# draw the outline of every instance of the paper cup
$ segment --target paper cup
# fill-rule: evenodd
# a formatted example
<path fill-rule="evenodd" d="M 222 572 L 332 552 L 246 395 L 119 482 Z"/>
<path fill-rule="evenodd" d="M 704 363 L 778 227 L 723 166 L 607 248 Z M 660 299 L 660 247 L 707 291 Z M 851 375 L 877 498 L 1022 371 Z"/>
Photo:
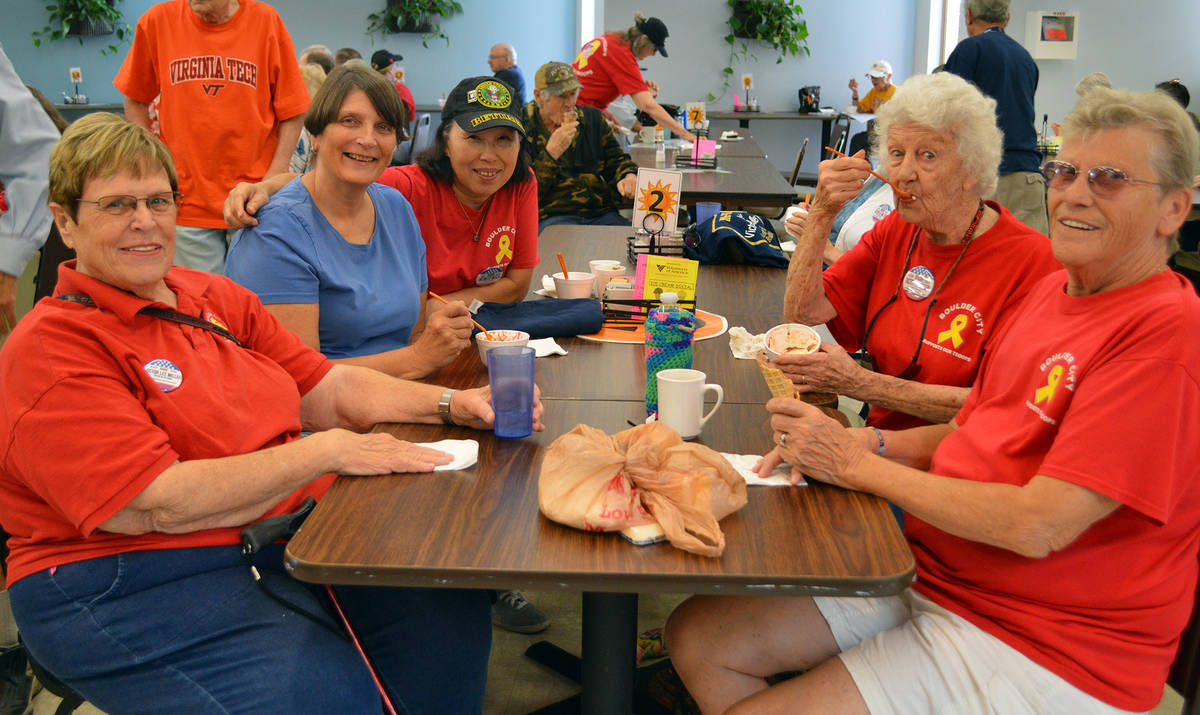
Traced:
<path fill-rule="evenodd" d="M 595 282 L 595 277 L 592 273 L 571 271 L 566 278 L 562 273 L 556 273 L 552 275 L 556 290 L 557 297 L 562 299 L 587 298 L 591 297 L 593 286 Z"/>
<path fill-rule="evenodd" d="M 793 232 L 786 222 L 790 217 L 796 214 L 802 214 L 807 215 L 808 211 L 800 206 L 796 205 L 792 205 L 787 208 L 783 218 L 785 230 L 789 235 L 798 240 L 801 239 L 799 235 Z"/>
<path fill-rule="evenodd" d="M 764 341 L 766 356 L 772 360 L 783 354 L 793 353 L 806 354 L 815 352 L 819 349 L 821 342 L 820 335 L 811 327 L 803 324 L 789 323 L 775 326 L 766 332 Z"/>
<path fill-rule="evenodd" d="M 595 288 L 597 297 L 603 298 L 605 289 L 610 280 L 615 277 L 620 277 L 626 275 L 626 268 L 620 261 L 599 259 L 590 261 L 589 266 L 591 273 L 595 275 L 596 279 L 596 283 Z"/>
<path fill-rule="evenodd" d="M 475 336 L 478 351 L 481 361 L 486 365 L 488 360 L 487 355 L 488 351 L 501 346 L 510 346 L 517 347 L 526 346 L 530 338 L 529 334 L 523 331 L 507 330 L 491 330 L 484 332 L 479 332 Z"/>

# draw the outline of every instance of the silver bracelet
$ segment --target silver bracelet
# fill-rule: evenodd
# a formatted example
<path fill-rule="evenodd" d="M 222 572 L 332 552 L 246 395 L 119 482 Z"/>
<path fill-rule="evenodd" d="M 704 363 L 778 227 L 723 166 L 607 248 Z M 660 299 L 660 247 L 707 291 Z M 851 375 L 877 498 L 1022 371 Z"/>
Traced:
<path fill-rule="evenodd" d="M 869 425 L 869 429 L 873 430 L 878 440 L 877 456 L 883 456 L 885 452 L 885 447 L 884 438 L 881 431 L 877 428 Z"/>
<path fill-rule="evenodd" d="M 438 414 L 442 421 L 447 425 L 455 426 L 457 424 L 453 419 L 450 408 L 451 398 L 457 390 L 448 388 L 442 394 L 438 403 Z"/>

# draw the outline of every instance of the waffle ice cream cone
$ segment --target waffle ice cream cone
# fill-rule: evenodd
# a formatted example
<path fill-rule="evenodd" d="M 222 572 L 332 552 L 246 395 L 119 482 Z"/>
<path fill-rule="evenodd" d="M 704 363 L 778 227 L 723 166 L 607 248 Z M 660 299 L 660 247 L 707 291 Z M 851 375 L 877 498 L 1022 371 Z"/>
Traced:
<path fill-rule="evenodd" d="M 760 352 L 755 360 L 773 397 L 796 397 L 796 392 L 793 383 L 786 377 L 782 371 L 766 364 L 766 358 L 764 353 Z"/>

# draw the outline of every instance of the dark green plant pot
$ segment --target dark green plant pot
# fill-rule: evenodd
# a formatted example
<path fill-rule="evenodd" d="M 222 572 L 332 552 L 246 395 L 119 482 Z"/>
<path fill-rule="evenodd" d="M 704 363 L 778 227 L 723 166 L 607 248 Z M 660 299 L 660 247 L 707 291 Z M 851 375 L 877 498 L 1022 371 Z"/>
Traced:
<path fill-rule="evenodd" d="M 79 36 L 100 36 L 114 34 L 115 27 L 113 23 L 105 20 L 89 20 L 73 21 L 69 24 L 69 34 Z"/>

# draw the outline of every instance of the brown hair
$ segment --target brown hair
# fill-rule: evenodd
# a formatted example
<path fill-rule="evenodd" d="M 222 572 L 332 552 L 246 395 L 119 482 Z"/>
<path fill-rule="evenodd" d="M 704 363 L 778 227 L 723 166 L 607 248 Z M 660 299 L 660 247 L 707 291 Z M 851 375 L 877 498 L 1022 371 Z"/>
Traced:
<path fill-rule="evenodd" d="M 407 111 L 395 87 L 376 71 L 356 65 L 346 64 L 336 68 L 327 77 L 313 98 L 304 120 L 304 126 L 313 137 L 321 134 L 325 127 L 336 122 L 343 103 L 352 90 L 359 89 L 365 93 L 378 114 L 394 128 L 398 142 L 407 138 Z"/>
<path fill-rule="evenodd" d="M 51 151 L 49 162 L 49 196 L 51 201 L 61 205 L 71 219 L 75 221 L 77 204 L 88 181 L 97 178 L 109 178 L 122 171 L 128 171 L 140 178 L 162 170 L 167 174 L 172 191 L 178 191 L 178 178 L 170 152 L 150 131 L 115 114 L 102 112 L 87 115 L 71 123 Z"/>

